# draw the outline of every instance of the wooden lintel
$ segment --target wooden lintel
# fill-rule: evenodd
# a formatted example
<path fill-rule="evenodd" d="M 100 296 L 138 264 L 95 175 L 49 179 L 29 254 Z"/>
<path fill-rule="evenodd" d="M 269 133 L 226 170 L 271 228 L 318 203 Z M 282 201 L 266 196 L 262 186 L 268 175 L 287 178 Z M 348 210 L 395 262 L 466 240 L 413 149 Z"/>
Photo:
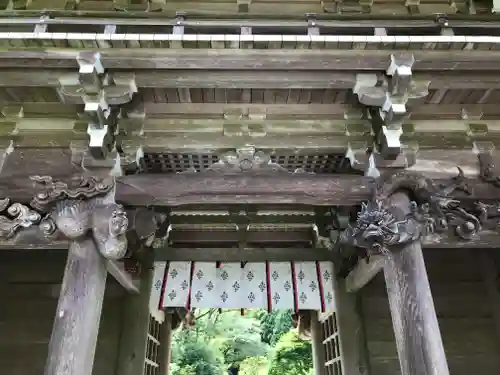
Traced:
<path fill-rule="evenodd" d="M 116 200 L 127 206 L 166 206 L 177 207 L 190 204 L 201 205 L 228 204 L 290 204 L 326 206 L 352 206 L 370 198 L 372 194 L 373 178 L 351 175 L 310 174 L 304 173 L 289 174 L 284 172 L 265 175 L 240 174 L 226 175 L 219 173 L 202 172 L 190 174 L 142 174 L 125 176 L 117 178 Z M 28 203 L 39 190 L 27 176 L 4 176 L 0 177 L 0 196 L 5 196 L 22 203 Z M 496 186 L 471 178 L 466 184 L 475 193 L 470 199 L 491 202 L 499 199 L 500 191 Z M 437 184 L 449 183 L 451 177 L 456 176 L 456 168 L 451 167 L 442 172 L 440 177 L 429 173 Z M 54 179 L 67 179 L 71 177 L 53 175 Z"/>
<path fill-rule="evenodd" d="M 140 280 L 135 280 L 131 277 L 130 273 L 127 272 L 122 264 L 116 261 L 110 260 L 106 260 L 106 269 L 124 289 L 130 293 L 139 294 L 140 290 Z"/>
<path fill-rule="evenodd" d="M 255 262 L 272 261 L 276 262 L 297 261 L 334 261 L 334 252 L 323 248 L 224 248 L 170 248 L 166 247 L 164 248 L 155 250 L 155 261 L 205 261 L 209 262 L 213 261 L 232 262 L 237 262 L 241 261 L 250 262 Z"/>
<path fill-rule="evenodd" d="M 362 70 L 367 71 L 385 71 L 390 63 L 391 51 L 377 50 L 303 50 L 216 49 L 104 49 L 101 52 L 101 61 L 105 69 L 150 69 L 161 70 L 165 69 L 188 70 L 250 70 L 254 69 L 267 70 L 309 71 L 313 70 L 336 71 Z M 415 63 L 412 68 L 413 72 L 434 70 L 445 71 L 497 71 L 500 58 L 500 51 L 490 51 L 487 55 L 480 51 L 439 51 L 417 50 L 412 52 L 415 58 Z M 77 68 L 77 55 L 84 50 L 74 49 L 63 50 L 52 48 L 41 50 L 13 49 L 0 51 L 0 68 L 13 68 L 36 67 L 43 68 Z"/>

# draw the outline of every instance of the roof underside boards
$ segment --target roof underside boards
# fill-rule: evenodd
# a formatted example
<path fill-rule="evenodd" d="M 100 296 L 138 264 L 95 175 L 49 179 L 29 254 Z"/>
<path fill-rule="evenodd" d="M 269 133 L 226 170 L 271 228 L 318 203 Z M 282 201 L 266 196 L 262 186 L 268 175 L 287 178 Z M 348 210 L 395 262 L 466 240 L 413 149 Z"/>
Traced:
<path fill-rule="evenodd" d="M 56 17 L 20 22 L 21 18 L 0 19 L 0 67 L 2 75 L 0 82 L 0 140 L 6 149 L 70 148 L 72 164 L 89 168 L 114 166 L 118 155 L 126 173 L 146 172 L 155 173 L 202 171 L 222 161 L 228 151 L 252 146 L 255 152 L 264 151 L 271 161 L 292 172 L 298 169 L 319 173 L 362 173 L 364 168 L 354 165 L 359 158 L 351 156 L 366 154 L 378 140 L 377 121 L 395 117 L 401 129 L 400 140 L 408 154 L 430 149 L 473 150 L 479 141 L 499 146 L 500 53 L 500 29 L 493 23 L 478 22 L 469 26 L 459 20 L 446 23 L 423 20 L 418 28 L 409 27 L 415 20 L 379 20 L 379 26 L 350 27 L 343 21 L 315 21 L 309 18 L 289 22 L 248 20 L 237 28 L 236 20 L 226 20 L 230 25 L 218 26 L 215 14 L 212 22 L 197 24 L 188 17 L 181 17 L 163 27 L 157 20 L 148 25 L 149 19 L 118 19 L 72 18 L 73 22 L 62 22 Z M 395 88 L 394 65 L 411 77 L 402 93 Z M 92 151 L 96 141 L 103 149 L 110 138 L 110 157 L 94 162 L 101 154 Z M 101 138 L 103 127 L 113 130 Z M 397 165 L 414 165 L 406 159 Z"/>
<path fill-rule="evenodd" d="M 156 262 L 152 286 L 150 306 L 162 309 L 171 307 L 224 308 L 264 308 L 270 311 L 281 309 L 335 311 L 333 262 L 239 262 L 235 263 L 199 262 Z"/>

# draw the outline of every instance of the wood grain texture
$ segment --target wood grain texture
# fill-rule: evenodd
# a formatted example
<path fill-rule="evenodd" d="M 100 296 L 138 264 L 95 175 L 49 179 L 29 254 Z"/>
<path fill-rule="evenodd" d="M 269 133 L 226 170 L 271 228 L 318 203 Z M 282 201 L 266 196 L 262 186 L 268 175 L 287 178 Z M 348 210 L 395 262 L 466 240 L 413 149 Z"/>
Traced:
<path fill-rule="evenodd" d="M 172 313 L 165 313 L 165 317 L 161 327 L 160 351 L 161 351 L 160 357 L 159 370 L 159 375 L 170 375 L 170 365 L 172 354 L 172 332 L 173 334 L 172 325 Z"/>
<path fill-rule="evenodd" d="M 70 244 L 65 272 L 49 347 L 49 352 L 44 375 L 91 375 L 92 373 L 106 282 L 107 273 L 104 260 L 99 253 L 93 241 L 89 238 L 78 241 L 74 241 Z"/>
<path fill-rule="evenodd" d="M 388 262 L 384 267 L 384 273 L 400 365 L 402 374 L 407 375 L 445 375 L 449 374 L 447 362 L 431 292 L 420 242 L 414 242 L 405 246 L 401 251 L 392 253 L 388 258 Z M 390 204 L 398 207 L 406 213 L 409 209 L 409 197 L 403 193 L 397 193 L 390 197 Z"/>
<path fill-rule="evenodd" d="M 336 315 L 339 329 L 340 341 L 340 347 L 342 355 L 342 365 L 345 373 L 351 375 L 371 375 L 367 348 L 367 344 L 365 332 L 365 322 L 363 318 L 361 294 L 347 293 L 346 281 L 338 280 L 336 284 L 336 293 L 335 293 L 337 309 Z"/>
<path fill-rule="evenodd" d="M 124 375 L 134 375 L 142 373 L 144 366 L 144 359 L 146 358 L 148 330 L 150 317 L 149 310 L 149 299 L 151 287 L 152 273 L 149 269 L 142 273 L 141 279 L 140 294 L 128 294 L 124 301 L 126 308 L 121 322 L 122 326 L 122 331 L 117 368 L 117 374 Z"/>
<path fill-rule="evenodd" d="M 182 71 L 197 70 L 219 71 L 224 70 L 232 71 L 257 69 L 264 71 L 268 70 L 309 71 L 315 70 L 330 71 L 383 71 L 389 66 L 391 50 L 346 50 L 340 49 L 314 50 L 232 49 L 127 49 L 101 49 L 101 61 L 105 69 L 178 69 Z M 415 63 L 412 68 L 413 71 L 497 71 L 500 58 L 500 51 L 490 51 L 487 55 L 480 51 L 429 51 L 418 50 L 414 51 Z M 0 68 L 77 68 L 77 56 L 83 49 L 68 49 L 46 48 L 45 50 L 13 49 L 0 51 Z"/>
<path fill-rule="evenodd" d="M 326 375 L 325 362 L 325 356 L 323 342 L 323 330 L 318 318 L 318 312 L 311 312 L 311 332 L 312 354 L 313 365 L 314 371 L 314 375 Z"/>

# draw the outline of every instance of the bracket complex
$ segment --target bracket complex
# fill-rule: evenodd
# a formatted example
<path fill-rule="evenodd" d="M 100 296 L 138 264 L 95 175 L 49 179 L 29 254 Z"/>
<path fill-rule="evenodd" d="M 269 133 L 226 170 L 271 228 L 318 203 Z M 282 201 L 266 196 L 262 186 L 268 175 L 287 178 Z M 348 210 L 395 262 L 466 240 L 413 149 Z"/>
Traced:
<path fill-rule="evenodd" d="M 95 159 L 105 159 L 109 152 L 114 148 L 115 138 L 118 131 L 117 126 L 117 120 L 120 110 L 119 106 L 131 101 L 134 94 L 138 91 L 133 74 L 118 74 L 112 75 L 107 73 L 102 63 L 100 53 L 92 53 L 82 52 L 78 55 L 79 73 L 71 74 L 60 78 L 59 95 L 64 103 L 81 104 L 85 105 L 82 116 L 88 123 L 87 133 L 89 137 L 89 152 Z"/>
<path fill-rule="evenodd" d="M 410 54 L 392 54 L 390 60 L 385 76 L 379 77 L 374 74 L 361 74 L 357 76 L 357 81 L 353 90 L 361 104 L 368 106 L 369 115 L 371 119 L 373 130 L 376 136 L 376 144 L 380 153 L 386 158 L 395 158 L 400 154 L 402 147 L 400 138 L 403 133 L 402 123 L 410 114 L 410 109 L 420 103 L 428 94 L 429 81 L 414 81 L 412 75 L 412 67 L 414 63 L 414 56 Z"/>

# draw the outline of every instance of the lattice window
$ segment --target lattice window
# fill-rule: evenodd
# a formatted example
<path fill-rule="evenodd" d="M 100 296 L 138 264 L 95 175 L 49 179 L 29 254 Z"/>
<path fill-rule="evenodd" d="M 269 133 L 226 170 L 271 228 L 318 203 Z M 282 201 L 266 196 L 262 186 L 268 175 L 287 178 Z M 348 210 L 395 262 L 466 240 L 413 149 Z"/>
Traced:
<path fill-rule="evenodd" d="M 335 312 L 326 316 L 321 319 L 321 325 L 323 333 L 323 347 L 325 355 L 325 375 L 344 375 L 342 364 L 342 359 L 340 347 L 340 342 L 337 318 L 337 314 Z"/>
<path fill-rule="evenodd" d="M 287 155 L 271 156 L 271 161 L 277 163 L 292 172 L 298 169 L 303 169 L 308 172 L 321 173 L 332 173 L 349 172 L 351 167 L 348 158 L 347 160 L 343 154 L 319 154 L 315 155 Z"/>
<path fill-rule="evenodd" d="M 144 370 L 143 375 L 159 375 L 159 357 L 160 339 L 161 323 L 157 321 L 154 317 L 150 315 L 149 320 L 148 334 L 146 350 L 146 356 L 144 364 Z"/>
<path fill-rule="evenodd" d="M 218 156 L 211 154 L 201 154 L 179 153 L 146 153 L 144 156 L 144 170 L 149 173 L 182 172 L 187 170 L 193 168 L 199 171 L 206 169 L 219 160 Z"/>

